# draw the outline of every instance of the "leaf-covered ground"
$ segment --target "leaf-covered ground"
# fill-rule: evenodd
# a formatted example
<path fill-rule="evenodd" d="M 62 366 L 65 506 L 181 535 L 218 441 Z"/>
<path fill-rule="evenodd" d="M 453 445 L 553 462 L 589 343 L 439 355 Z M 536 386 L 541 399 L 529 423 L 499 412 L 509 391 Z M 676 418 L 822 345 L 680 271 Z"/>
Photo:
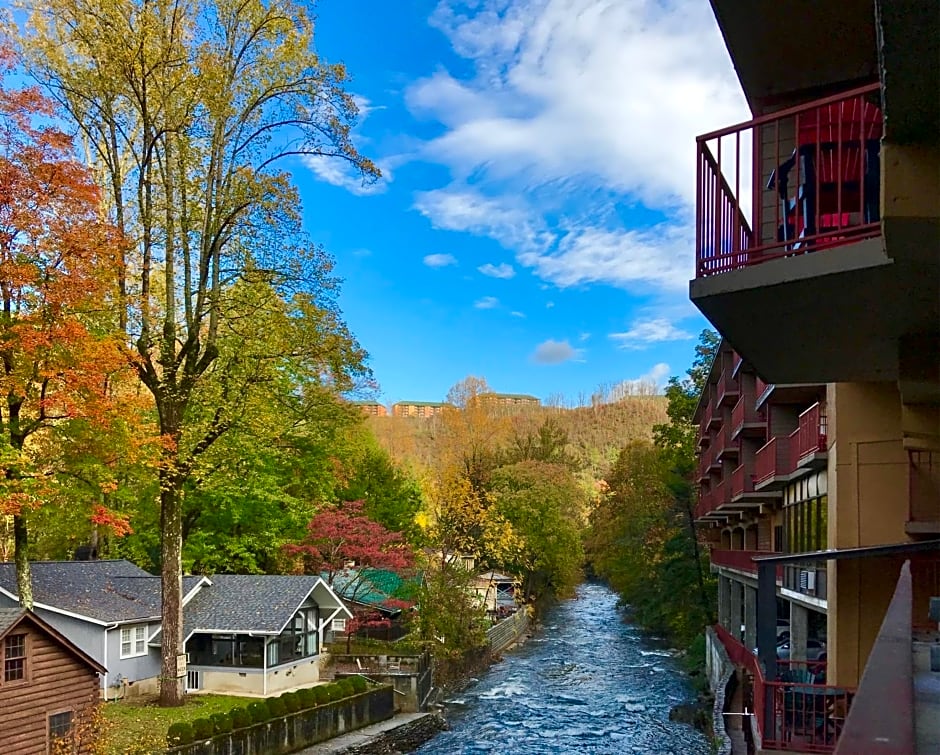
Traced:
<path fill-rule="evenodd" d="M 166 733 L 170 724 L 176 722 L 188 722 L 247 705 L 252 698 L 204 694 L 186 696 L 183 707 L 160 708 L 155 698 L 132 699 L 106 703 L 103 707 L 104 718 L 107 723 L 107 755 L 135 755 L 162 750 L 166 748 Z"/>

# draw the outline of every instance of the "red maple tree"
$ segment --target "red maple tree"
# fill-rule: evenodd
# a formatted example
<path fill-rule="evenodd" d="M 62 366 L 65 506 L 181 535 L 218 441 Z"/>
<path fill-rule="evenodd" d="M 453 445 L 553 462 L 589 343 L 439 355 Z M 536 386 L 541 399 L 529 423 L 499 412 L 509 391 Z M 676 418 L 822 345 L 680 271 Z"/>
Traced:
<path fill-rule="evenodd" d="M 309 573 L 323 573 L 326 581 L 332 586 L 337 575 L 343 572 L 361 574 L 364 569 L 382 569 L 400 573 L 414 566 L 414 554 L 400 533 L 392 532 L 364 515 L 362 501 L 351 501 L 321 510 L 309 521 L 306 537 L 298 543 L 284 546 L 285 553 L 296 560 L 296 569 Z M 348 589 L 343 591 L 346 598 L 353 598 Z"/>

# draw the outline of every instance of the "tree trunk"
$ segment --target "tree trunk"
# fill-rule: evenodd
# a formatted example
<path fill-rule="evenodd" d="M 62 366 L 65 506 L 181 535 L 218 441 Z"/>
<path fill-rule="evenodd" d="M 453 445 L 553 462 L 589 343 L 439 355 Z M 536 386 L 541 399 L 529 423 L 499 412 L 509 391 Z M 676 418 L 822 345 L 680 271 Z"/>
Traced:
<path fill-rule="evenodd" d="M 161 565 L 162 599 L 161 668 L 160 705 L 166 707 L 182 705 L 184 700 L 185 662 L 182 613 L 182 480 L 171 470 L 163 470 L 160 475 L 161 481 Z"/>
<path fill-rule="evenodd" d="M 28 549 L 28 534 L 26 522 L 22 515 L 14 515 L 13 519 L 14 533 L 14 555 L 15 567 L 20 606 L 25 609 L 32 610 L 33 606 L 33 596 L 31 582 L 31 573 Z"/>

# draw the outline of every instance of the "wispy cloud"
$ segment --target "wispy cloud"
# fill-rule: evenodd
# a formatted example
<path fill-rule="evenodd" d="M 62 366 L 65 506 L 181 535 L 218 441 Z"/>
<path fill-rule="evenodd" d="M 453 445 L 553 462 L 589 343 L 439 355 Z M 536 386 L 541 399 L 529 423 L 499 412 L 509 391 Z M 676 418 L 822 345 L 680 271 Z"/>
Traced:
<path fill-rule="evenodd" d="M 523 312 L 519 311 L 514 311 L 510 312 L 511 316 L 519 318 L 526 318 L 526 316 Z"/>
<path fill-rule="evenodd" d="M 693 144 L 695 135 L 747 115 L 743 99 L 707 3 L 689 0 L 662 3 L 651 0 L 567 0 L 479 0 L 473 3 L 441 0 L 430 21 L 448 37 L 456 53 L 471 63 L 476 74 L 464 80 L 443 69 L 413 84 L 405 94 L 415 116 L 436 120 L 445 127 L 442 134 L 424 145 L 421 157 L 448 167 L 453 177 L 452 184 L 417 195 L 415 205 L 435 226 L 493 238 L 516 255 L 517 262 L 548 282 L 561 287 L 600 283 L 621 287 L 676 292 L 684 287 L 692 269 L 691 209 L 694 199 L 694 150 L 680 147 Z M 612 77 L 611 70 L 631 73 Z"/>
<path fill-rule="evenodd" d="M 548 339 L 537 346 L 532 355 L 532 361 L 538 364 L 547 365 L 551 365 L 560 364 L 578 358 L 583 352 L 583 350 L 573 348 L 567 340 L 559 341 Z"/>
<path fill-rule="evenodd" d="M 364 196 L 384 193 L 392 179 L 391 168 L 381 166 L 382 176 L 377 181 L 365 180 L 347 161 L 337 157 L 317 156 L 308 155 L 302 158 L 303 163 L 318 179 L 342 188 L 357 196 Z"/>
<path fill-rule="evenodd" d="M 629 330 L 609 334 L 609 338 L 617 342 L 621 348 L 642 349 L 654 343 L 689 339 L 694 338 L 692 334 L 679 328 L 665 318 L 655 318 L 634 321 Z"/>
<path fill-rule="evenodd" d="M 669 365 L 661 362 L 654 365 L 649 371 L 638 377 L 622 381 L 613 387 L 610 393 L 610 400 L 616 400 L 631 395 L 647 395 L 661 392 L 665 385 L 670 373 Z"/>
<path fill-rule="evenodd" d="M 485 296 L 474 302 L 474 307 L 478 309 L 492 309 L 499 306 L 499 300 L 495 297 L 489 296 Z"/>
<path fill-rule="evenodd" d="M 513 267 L 505 262 L 495 266 L 491 263 L 487 263 L 477 268 L 479 272 L 486 276 L 503 279 L 509 279 L 515 276 L 515 271 Z"/>
<path fill-rule="evenodd" d="M 446 253 L 437 253 L 435 254 L 430 254 L 423 257 L 423 262 L 427 267 L 437 268 L 455 265 L 459 264 L 457 260 L 453 255 Z"/>

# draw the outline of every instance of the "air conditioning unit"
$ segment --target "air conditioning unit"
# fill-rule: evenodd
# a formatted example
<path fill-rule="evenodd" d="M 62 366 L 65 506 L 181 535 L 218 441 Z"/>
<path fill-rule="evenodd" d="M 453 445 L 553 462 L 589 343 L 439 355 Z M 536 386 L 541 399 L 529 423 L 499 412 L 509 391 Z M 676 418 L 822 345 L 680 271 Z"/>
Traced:
<path fill-rule="evenodd" d="M 799 589 L 805 591 L 815 591 L 816 574 L 815 570 L 800 570 L 799 575 Z"/>

